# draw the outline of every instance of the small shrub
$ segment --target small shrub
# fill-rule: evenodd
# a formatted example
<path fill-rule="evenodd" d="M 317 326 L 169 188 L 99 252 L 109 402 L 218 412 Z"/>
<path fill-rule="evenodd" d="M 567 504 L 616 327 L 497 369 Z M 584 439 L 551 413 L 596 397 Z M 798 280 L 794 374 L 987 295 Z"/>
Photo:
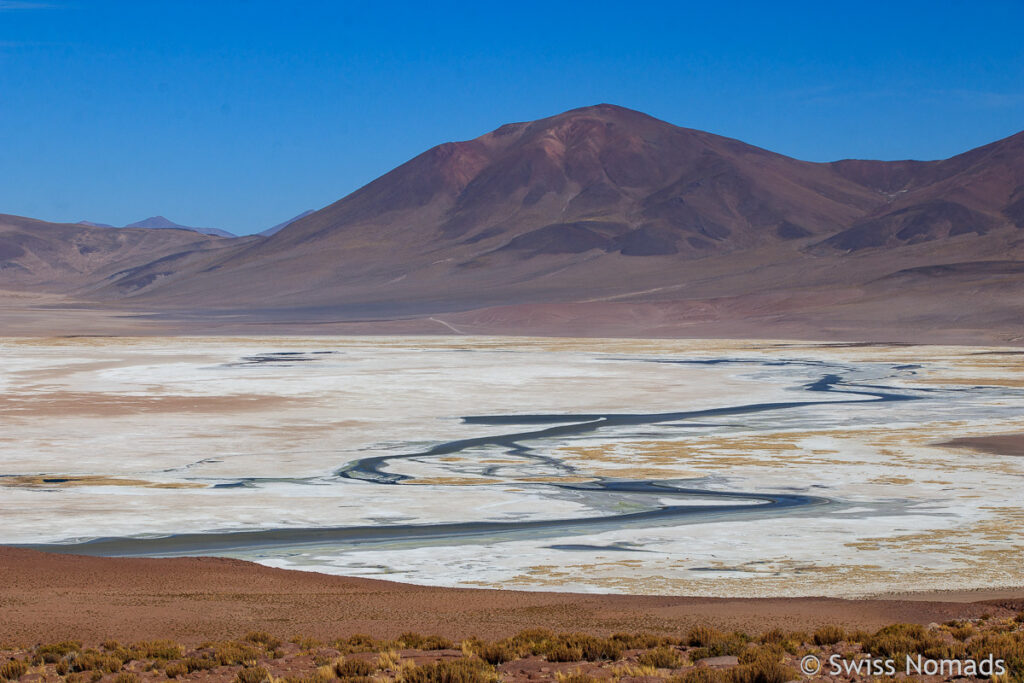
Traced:
<path fill-rule="evenodd" d="M 153 641 L 146 641 L 135 644 L 132 648 L 135 659 L 141 659 L 145 658 L 154 659 L 173 660 L 182 657 L 184 653 L 184 649 L 181 645 L 169 640 L 157 640 Z M 122 649 L 119 647 L 110 649 Z"/>
<path fill-rule="evenodd" d="M 167 677 L 173 679 L 188 674 L 189 672 L 188 666 L 183 662 L 173 662 L 166 665 L 164 670 Z"/>
<path fill-rule="evenodd" d="M 816 645 L 823 646 L 832 645 L 843 641 L 846 636 L 845 630 L 840 627 L 833 625 L 827 625 L 818 629 L 813 635 L 813 641 Z"/>
<path fill-rule="evenodd" d="M 280 640 L 269 633 L 264 631 L 253 631 L 248 633 L 244 636 L 243 640 L 251 643 L 261 645 L 268 650 L 273 650 L 277 648 L 282 644 Z"/>
<path fill-rule="evenodd" d="M 377 668 L 384 670 L 396 670 L 401 667 L 402 661 L 398 653 L 393 649 L 379 654 L 377 661 Z"/>
<path fill-rule="evenodd" d="M 745 650 L 738 655 L 739 662 L 742 664 L 754 663 L 764 661 L 769 661 L 780 662 L 784 658 L 786 651 L 782 644 L 774 643 L 752 647 Z"/>
<path fill-rule="evenodd" d="M 625 633 L 615 633 L 609 638 L 621 644 L 623 649 L 650 649 L 661 646 L 670 645 L 677 645 L 681 643 L 672 638 L 648 633 L 633 634 Z"/>
<path fill-rule="evenodd" d="M 398 641 L 403 647 L 410 649 L 422 649 L 422 646 L 426 639 L 423 635 L 415 632 L 405 632 L 399 636 Z"/>
<path fill-rule="evenodd" d="M 400 683 L 492 683 L 499 680 L 493 668 L 481 660 L 477 659 L 454 659 L 452 660 L 443 660 L 418 666 L 409 667 L 402 672 L 399 678 Z"/>
<path fill-rule="evenodd" d="M 730 683 L 786 683 L 800 677 L 795 670 L 770 659 L 764 659 L 734 667 L 728 671 Z"/>
<path fill-rule="evenodd" d="M 614 639 L 588 638 L 582 643 L 583 649 L 583 656 L 586 661 L 596 662 L 605 660 L 614 661 L 621 659 L 625 648 L 622 642 Z"/>
<path fill-rule="evenodd" d="M 655 649 L 649 650 L 638 655 L 637 660 L 640 665 L 663 669 L 675 669 L 684 665 L 686 660 L 678 651 L 672 648 L 663 646 Z"/>
<path fill-rule="evenodd" d="M 35 660 L 39 662 L 54 663 L 71 653 L 79 652 L 82 646 L 81 642 L 75 641 L 64 641 L 58 643 L 43 645 L 35 649 Z"/>
<path fill-rule="evenodd" d="M 538 644 L 521 648 L 517 654 L 521 655 L 524 650 L 543 655 L 551 662 L 590 661 L 594 662 L 608 660 L 614 661 L 621 658 L 624 648 L 621 641 L 611 638 L 600 638 L 584 634 L 574 633 L 554 636 Z"/>
<path fill-rule="evenodd" d="M 362 659 L 340 659 L 334 666 L 335 674 L 340 678 L 350 678 L 371 675 L 376 669 L 373 663 Z"/>
<path fill-rule="evenodd" d="M 688 645 L 705 647 L 724 638 L 725 634 L 715 628 L 703 626 L 695 626 L 689 633 L 686 639 Z"/>
<path fill-rule="evenodd" d="M 134 673 L 122 672 L 117 675 L 114 680 L 114 683 L 140 683 L 140 679 L 138 675 Z"/>
<path fill-rule="evenodd" d="M 264 654 L 263 650 L 247 643 L 226 642 L 216 644 L 213 649 L 213 655 L 220 665 L 238 665 L 257 662 Z"/>
<path fill-rule="evenodd" d="M 583 648 L 577 645 L 570 645 L 563 642 L 559 642 L 546 649 L 544 653 L 545 658 L 550 662 L 578 662 L 583 660 Z"/>
<path fill-rule="evenodd" d="M 258 666 L 256 667 L 245 667 L 238 672 L 235 678 L 235 683 L 264 683 L 272 679 L 267 669 Z"/>
<path fill-rule="evenodd" d="M 188 674 L 197 671 L 209 670 L 215 668 L 219 665 L 219 661 L 206 657 L 188 657 L 183 662 Z"/>
<path fill-rule="evenodd" d="M 305 637 L 293 637 L 290 642 L 295 644 L 303 651 L 309 651 L 318 648 L 323 647 L 323 643 L 315 638 Z"/>
<path fill-rule="evenodd" d="M 657 677 L 658 673 L 656 668 L 649 666 L 643 666 L 635 664 L 625 664 L 614 667 L 611 671 L 613 680 L 629 677 L 631 678 L 638 677 Z"/>
<path fill-rule="evenodd" d="M 434 635 L 426 637 L 419 647 L 419 649 L 426 651 L 431 651 L 453 649 L 455 644 L 449 639 L 439 636 Z"/>
<path fill-rule="evenodd" d="M 722 670 L 705 667 L 697 667 L 686 672 L 681 675 L 669 678 L 666 683 L 731 683 L 728 673 Z"/>
<path fill-rule="evenodd" d="M 107 640 L 100 644 L 102 648 L 108 650 L 117 650 L 122 647 L 119 641 L 115 640 Z"/>
<path fill-rule="evenodd" d="M 515 660 L 520 656 L 520 649 L 507 641 L 498 641 L 500 642 L 482 644 L 475 649 L 475 654 L 489 664 L 496 665 Z"/>
<path fill-rule="evenodd" d="M 0 664 L 0 679 L 8 681 L 16 681 L 28 671 L 28 665 L 23 661 L 12 659 Z"/>
<path fill-rule="evenodd" d="M 555 680 L 559 683 L 597 683 L 601 680 L 580 671 L 575 671 L 573 672 L 555 672 Z"/>
<path fill-rule="evenodd" d="M 551 630 L 542 628 L 535 628 L 521 631 L 507 640 L 511 643 L 521 647 L 533 654 L 539 654 L 544 645 L 557 637 Z"/>
<path fill-rule="evenodd" d="M 119 657 L 110 653 L 103 654 L 93 651 L 87 651 L 77 655 L 77 656 L 70 660 L 70 669 L 75 672 L 92 671 L 99 673 L 116 673 L 122 668 L 124 661 Z"/>

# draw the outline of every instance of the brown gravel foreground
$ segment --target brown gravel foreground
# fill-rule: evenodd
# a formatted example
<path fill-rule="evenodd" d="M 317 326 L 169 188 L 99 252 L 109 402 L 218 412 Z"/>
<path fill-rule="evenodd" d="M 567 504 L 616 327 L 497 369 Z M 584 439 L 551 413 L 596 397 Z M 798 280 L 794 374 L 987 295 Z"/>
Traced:
<path fill-rule="evenodd" d="M 698 624 L 758 633 L 771 628 L 812 629 L 830 623 L 853 629 L 876 629 L 895 622 L 933 623 L 984 616 L 1009 617 L 1024 608 L 1024 591 L 987 602 L 963 602 L 963 595 L 943 600 L 737 599 L 576 594 L 437 588 L 268 568 L 242 561 L 214 558 L 141 559 L 71 556 L 0 547 L 0 644 L 26 644 L 74 639 L 96 644 L 108 638 L 130 641 L 168 638 L 190 645 L 209 639 L 236 638 L 252 630 L 264 630 L 283 638 L 299 635 L 329 639 L 360 633 L 391 639 L 408 630 L 460 639 L 473 635 L 495 640 L 532 627 L 606 635 L 618 631 L 680 633 Z"/>

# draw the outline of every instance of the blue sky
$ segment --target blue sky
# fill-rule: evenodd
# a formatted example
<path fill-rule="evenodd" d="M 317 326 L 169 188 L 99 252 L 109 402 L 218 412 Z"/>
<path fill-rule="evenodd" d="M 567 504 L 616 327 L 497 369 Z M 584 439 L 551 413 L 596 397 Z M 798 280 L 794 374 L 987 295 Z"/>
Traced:
<path fill-rule="evenodd" d="M 473 138 L 506 122 L 539 118 L 587 104 L 610 102 L 646 112 L 675 124 L 711 131 L 803 159 L 946 157 L 1024 129 L 1024 1 L 899 2 L 567 3 L 522 1 L 514 3 L 155 0 L 0 0 L 0 211 L 56 221 L 88 220 L 122 224 L 159 213 L 188 225 L 218 227 L 241 233 L 256 232 L 306 209 L 323 207 L 438 142 Z"/>

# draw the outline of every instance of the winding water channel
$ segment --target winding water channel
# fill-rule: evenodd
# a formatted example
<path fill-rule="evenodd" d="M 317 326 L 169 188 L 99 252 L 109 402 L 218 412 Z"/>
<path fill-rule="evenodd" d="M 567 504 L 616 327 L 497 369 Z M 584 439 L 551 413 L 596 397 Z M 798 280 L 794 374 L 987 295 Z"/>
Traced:
<path fill-rule="evenodd" d="M 156 537 L 114 537 L 59 544 L 21 544 L 27 547 L 55 552 L 110 556 L 217 555 L 264 549 L 282 549 L 324 545 L 339 546 L 409 547 L 544 537 L 561 538 L 603 530 L 753 516 L 779 516 L 811 506 L 831 505 L 827 498 L 799 494 L 709 490 L 684 487 L 670 481 L 597 478 L 587 483 L 558 482 L 557 478 L 579 474 L 572 466 L 557 458 L 535 452 L 528 444 L 553 441 L 618 428 L 681 422 L 698 426 L 700 421 L 755 414 L 765 414 L 823 405 L 885 403 L 916 400 L 927 390 L 899 391 L 881 385 L 856 383 L 846 378 L 847 368 L 837 364 L 823 364 L 812 361 L 760 361 L 723 359 L 700 361 L 655 360 L 650 362 L 713 364 L 727 363 L 784 364 L 822 367 L 821 378 L 800 387 L 806 394 L 829 396 L 809 400 L 745 404 L 701 410 L 644 414 L 618 413 L 508 415 L 483 415 L 462 417 L 462 423 L 497 427 L 526 426 L 526 430 L 448 441 L 413 453 L 380 455 L 350 461 L 334 473 L 334 478 L 380 486 L 401 486 L 413 477 L 392 470 L 403 461 L 420 461 L 458 454 L 471 458 L 471 449 L 496 448 L 511 456 L 540 464 L 559 473 L 553 482 L 516 485 L 594 496 L 628 497 L 634 503 L 641 501 L 645 509 L 572 518 L 418 524 L 387 524 L 315 528 L 285 528 L 184 534 Z M 258 487 L 263 480 L 252 478 L 219 485 L 223 487 Z M 483 475 L 501 477 L 501 464 L 485 467 Z M 714 504 L 693 504 L 695 498 Z M 306 483 L 303 479 L 273 480 Z M 309 358 L 285 358 L 291 362 Z"/>

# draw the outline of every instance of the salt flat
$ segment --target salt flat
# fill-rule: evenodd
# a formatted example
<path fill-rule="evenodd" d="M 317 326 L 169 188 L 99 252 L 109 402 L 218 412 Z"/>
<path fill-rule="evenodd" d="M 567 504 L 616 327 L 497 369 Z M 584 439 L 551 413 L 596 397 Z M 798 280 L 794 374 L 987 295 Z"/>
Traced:
<path fill-rule="evenodd" d="M 789 342 L 470 338 L 172 338 L 17 339 L 1 340 L 0 432 L 0 544 L 56 544 L 76 552 L 163 554 L 196 552 L 136 539 L 198 535 L 215 540 L 213 552 L 278 566 L 437 585 L 491 586 L 524 589 L 708 595 L 860 595 L 897 591 L 1022 586 L 1024 514 L 1020 494 L 1024 464 L 1020 458 L 937 445 L 954 438 L 1024 431 L 1024 354 L 1008 348 L 802 344 Z M 359 529 L 358 534 L 311 540 L 310 529 Z M 294 530 L 291 542 L 246 536 L 245 532 Z M 659 485 L 655 491 L 618 488 L 631 482 Z M 119 538 L 103 547 L 89 539 Z"/>

